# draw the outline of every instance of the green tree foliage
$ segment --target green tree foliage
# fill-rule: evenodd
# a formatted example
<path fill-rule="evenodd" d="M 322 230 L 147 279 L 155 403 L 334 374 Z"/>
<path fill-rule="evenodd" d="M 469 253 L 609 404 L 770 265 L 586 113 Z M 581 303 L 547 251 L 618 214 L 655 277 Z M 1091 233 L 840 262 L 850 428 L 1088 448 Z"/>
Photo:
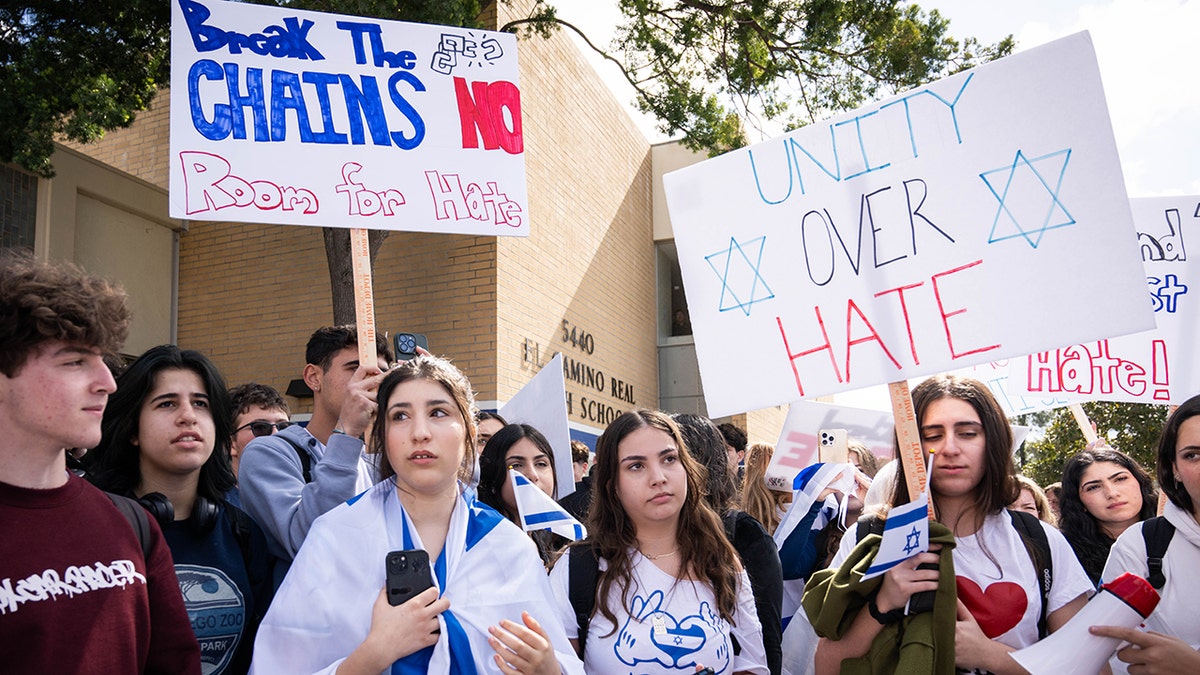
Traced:
<path fill-rule="evenodd" d="M 31 0 L 0 5 L 0 161 L 15 162 L 30 171 L 48 177 L 54 175 L 50 160 L 54 138 L 62 137 L 86 143 L 97 139 L 107 130 L 130 126 L 136 113 L 149 105 L 158 87 L 167 82 L 170 5 L 162 0 Z"/>
<path fill-rule="evenodd" d="M 1167 406 L 1146 404 L 1096 402 L 1082 404 L 1084 411 L 1097 428 L 1098 434 L 1106 439 L 1109 445 L 1130 455 L 1153 475 L 1155 464 L 1155 447 L 1167 416 Z M 1023 473 L 1044 486 L 1061 480 L 1062 469 L 1068 459 L 1086 446 L 1086 441 L 1073 416 L 1066 407 L 1055 410 L 1042 438 L 1036 441 L 1026 443 L 1026 456 L 1031 459 L 1021 468 Z"/>
<path fill-rule="evenodd" d="M 1011 36 L 989 47 L 970 37 L 960 41 L 948 35 L 948 21 L 935 10 L 925 13 L 918 6 L 895 0 L 709 0 L 618 0 L 624 19 L 614 43 L 627 78 L 638 92 L 637 107 L 659 119 L 661 132 L 680 137 L 689 148 L 717 154 L 746 144 L 747 126 L 771 135 L 781 127 L 792 129 L 1010 53 L 1015 45 Z"/>

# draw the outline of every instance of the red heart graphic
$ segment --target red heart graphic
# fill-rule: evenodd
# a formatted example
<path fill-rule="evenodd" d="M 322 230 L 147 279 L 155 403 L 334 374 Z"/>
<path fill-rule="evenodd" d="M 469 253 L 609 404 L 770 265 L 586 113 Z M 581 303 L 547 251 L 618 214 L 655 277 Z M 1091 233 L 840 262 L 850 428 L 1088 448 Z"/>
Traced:
<path fill-rule="evenodd" d="M 976 620 L 987 637 L 993 639 L 1009 631 L 1019 623 L 1029 605 L 1025 591 L 1016 583 L 1004 581 L 990 584 L 985 592 L 972 580 L 959 576 L 956 580 L 958 596 Z"/>

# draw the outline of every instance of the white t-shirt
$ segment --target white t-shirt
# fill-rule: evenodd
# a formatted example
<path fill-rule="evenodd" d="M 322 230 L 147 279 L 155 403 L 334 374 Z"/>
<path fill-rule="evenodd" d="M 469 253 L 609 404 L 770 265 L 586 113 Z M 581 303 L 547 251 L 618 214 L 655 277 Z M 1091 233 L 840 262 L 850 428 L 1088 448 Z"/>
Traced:
<path fill-rule="evenodd" d="M 717 674 L 744 671 L 764 675 L 768 673 L 760 626 L 750 585 L 745 572 L 741 574 L 733 625 L 721 618 L 712 591 L 706 584 L 676 579 L 661 570 L 636 551 L 632 551 L 632 585 L 628 593 L 629 607 L 614 612 L 620 624 L 616 630 L 597 608 L 589 624 L 584 657 L 585 672 L 610 675 L 672 672 L 693 673 L 697 664 L 712 668 Z M 568 638 L 577 638 L 578 625 L 569 597 L 569 552 L 556 563 L 550 575 L 551 586 Z M 614 585 L 607 600 L 610 608 L 620 608 L 621 590 Z M 734 656 L 730 635 L 736 636 L 741 652 Z M 600 560 L 600 570 L 607 569 L 606 561 Z"/>
<path fill-rule="evenodd" d="M 1038 642 L 1038 622 L 1041 610 L 1040 583 L 1028 550 L 1011 521 L 1011 515 L 1006 511 L 986 517 L 981 528 L 973 535 L 957 538 L 953 554 L 959 600 L 963 602 L 988 637 L 1015 648 L 1021 648 Z M 1053 613 L 1079 596 L 1095 590 L 1069 544 L 1056 528 L 1039 521 L 1046 533 L 1051 553 L 1053 581 L 1048 600 L 1047 614 Z M 841 565 L 855 545 L 856 530 L 852 528 L 844 538 L 831 566 Z"/>
<path fill-rule="evenodd" d="M 1166 582 L 1160 592 L 1161 600 L 1145 622 L 1145 629 L 1180 638 L 1195 648 L 1200 648 L 1200 613 L 1196 608 L 1196 600 L 1191 585 L 1200 566 L 1200 526 L 1192 516 L 1169 501 L 1163 514 L 1176 530 L 1163 557 L 1163 569 Z M 1113 545 L 1101 577 L 1104 582 L 1109 582 L 1125 571 L 1144 577 L 1148 576 L 1145 544 L 1142 533 L 1143 523 L 1137 523 L 1126 530 Z M 1115 656 L 1110 662 L 1114 673 L 1123 674 L 1128 672 L 1128 664 L 1122 663 Z"/>

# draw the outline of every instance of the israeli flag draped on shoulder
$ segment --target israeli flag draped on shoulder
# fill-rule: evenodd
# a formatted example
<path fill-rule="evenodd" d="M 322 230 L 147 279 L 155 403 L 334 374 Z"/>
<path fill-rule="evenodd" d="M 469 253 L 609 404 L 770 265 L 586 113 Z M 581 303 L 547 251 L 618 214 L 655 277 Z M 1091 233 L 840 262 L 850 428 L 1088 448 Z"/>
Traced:
<path fill-rule="evenodd" d="M 525 531 L 548 530 L 563 537 L 577 541 L 586 538 L 587 534 L 585 527 L 580 523 L 540 488 L 531 482 L 522 474 L 509 468 L 509 478 L 512 483 L 514 495 L 521 524 Z"/>
<path fill-rule="evenodd" d="M 805 583 L 819 561 L 816 540 L 818 534 L 830 521 L 844 516 L 844 503 L 831 496 L 818 502 L 818 497 L 827 489 L 831 488 L 845 495 L 855 491 L 855 468 L 849 464 L 817 463 L 804 468 L 793 481 L 793 500 L 787 512 L 774 533 L 774 538 L 778 548 L 783 572 L 783 589 L 782 620 L 785 631 L 799 610 Z"/>
<path fill-rule="evenodd" d="M 927 492 L 922 492 L 912 502 L 892 509 L 888 512 L 879 548 L 871 565 L 861 579 L 866 580 L 882 574 L 898 564 L 920 553 L 927 551 L 929 547 L 929 513 Z"/>

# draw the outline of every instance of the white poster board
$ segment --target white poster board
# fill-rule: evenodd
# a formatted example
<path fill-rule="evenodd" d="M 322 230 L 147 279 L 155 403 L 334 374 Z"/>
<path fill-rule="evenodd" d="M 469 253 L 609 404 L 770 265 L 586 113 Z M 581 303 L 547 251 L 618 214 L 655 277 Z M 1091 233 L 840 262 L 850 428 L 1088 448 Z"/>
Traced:
<path fill-rule="evenodd" d="M 1146 284 L 1157 327 L 1134 335 L 1089 342 L 1035 354 L 1011 363 L 1010 383 L 1016 393 L 1024 395 L 1065 397 L 1075 400 L 1099 400 L 1179 405 L 1200 391 L 1200 351 L 1196 346 L 1197 331 L 1200 327 L 1200 196 L 1131 199 Z"/>
<path fill-rule="evenodd" d="M 320 13 L 219 0 L 172 0 L 170 214 L 172 218 L 490 235 L 529 235 L 516 39 L 513 34 Z"/>
<path fill-rule="evenodd" d="M 936 82 L 896 97 L 666 175 L 664 184 L 684 280 L 707 407 L 712 416 L 722 416 L 805 398 L 946 371 L 1086 340 L 1135 332 L 1152 327 L 1132 220 L 1090 35 L 1081 33 Z"/>
<path fill-rule="evenodd" d="M 556 499 L 560 499 L 575 491 L 575 486 L 566 403 L 566 394 L 561 354 L 556 354 L 528 383 L 499 410 L 499 414 L 510 424 L 521 423 L 532 426 L 542 433 L 550 443 L 554 453 L 557 494 Z"/>
<path fill-rule="evenodd" d="M 791 491 L 793 479 L 800 470 L 818 461 L 818 435 L 821 429 L 847 429 L 849 439 L 861 442 L 877 456 L 885 459 L 893 457 L 893 417 L 891 411 L 878 411 L 807 401 L 795 401 L 791 405 L 766 474 L 766 484 L 773 489 Z"/>

